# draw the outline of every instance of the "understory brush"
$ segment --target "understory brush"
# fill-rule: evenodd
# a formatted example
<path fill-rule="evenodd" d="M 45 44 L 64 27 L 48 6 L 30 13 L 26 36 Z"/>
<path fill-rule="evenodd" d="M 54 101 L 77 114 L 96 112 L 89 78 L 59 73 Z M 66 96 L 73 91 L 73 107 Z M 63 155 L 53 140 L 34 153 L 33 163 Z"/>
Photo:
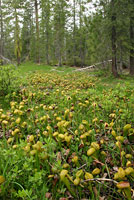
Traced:
<path fill-rule="evenodd" d="M 7 105 L 11 100 L 11 99 L 15 94 L 19 92 L 22 82 L 23 82 L 18 69 L 16 69 L 16 67 L 12 65 L 9 65 L 5 66 L 0 66 L 0 102 L 4 103 L 3 104 L 3 106 L 7 107 L 6 103 Z"/>

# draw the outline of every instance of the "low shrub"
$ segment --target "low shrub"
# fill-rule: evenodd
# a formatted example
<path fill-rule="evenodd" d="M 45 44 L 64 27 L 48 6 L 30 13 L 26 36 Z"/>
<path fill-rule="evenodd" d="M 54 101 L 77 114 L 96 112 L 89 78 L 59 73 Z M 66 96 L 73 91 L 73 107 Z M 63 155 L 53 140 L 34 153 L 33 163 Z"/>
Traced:
<path fill-rule="evenodd" d="M 19 80 L 17 72 L 14 66 L 0 66 L 0 95 L 2 96 L 6 96 L 6 95 L 15 91 L 16 92 L 19 88 L 18 89 L 19 85 Z"/>

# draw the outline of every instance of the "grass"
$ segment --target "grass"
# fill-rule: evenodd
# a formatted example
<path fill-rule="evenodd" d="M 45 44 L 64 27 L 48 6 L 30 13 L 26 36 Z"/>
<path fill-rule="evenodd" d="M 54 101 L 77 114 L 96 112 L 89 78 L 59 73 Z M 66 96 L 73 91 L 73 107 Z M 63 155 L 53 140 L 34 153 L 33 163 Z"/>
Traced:
<path fill-rule="evenodd" d="M 8 93 L 2 98 L 0 110 L 0 162 L 0 198 L 4 200 L 30 199 L 41 200 L 51 199 L 52 200 L 66 200 L 70 198 L 75 200 L 84 199 L 99 200 L 101 197 L 109 200 L 118 199 L 132 199 L 131 192 L 133 190 L 134 172 L 133 164 L 134 150 L 133 146 L 134 142 L 134 80 L 130 77 L 123 76 L 119 79 L 114 79 L 109 73 L 104 78 L 104 71 L 94 72 L 74 72 L 74 68 L 66 67 L 39 66 L 31 63 L 25 63 L 19 67 L 15 73 L 16 79 L 14 79 Z"/>
<path fill-rule="evenodd" d="M 34 63 L 30 63 L 30 62 L 28 63 L 24 63 L 19 66 L 19 70 L 21 74 L 21 75 L 25 75 L 26 73 L 30 73 L 38 71 L 48 73 L 46 72 L 55 71 L 65 73 L 72 72 L 74 69 L 71 67 L 62 66 L 64 67 L 51 66 L 45 65 L 42 64 L 38 65 Z"/>

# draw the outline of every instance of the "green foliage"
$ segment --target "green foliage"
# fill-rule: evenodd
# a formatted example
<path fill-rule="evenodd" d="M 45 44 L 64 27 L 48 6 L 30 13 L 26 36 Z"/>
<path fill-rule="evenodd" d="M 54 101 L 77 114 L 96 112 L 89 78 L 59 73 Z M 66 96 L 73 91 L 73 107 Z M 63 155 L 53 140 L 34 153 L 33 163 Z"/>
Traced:
<path fill-rule="evenodd" d="M 19 40 L 16 40 L 15 43 L 15 53 L 16 57 L 20 57 L 19 58 L 21 57 L 21 53 L 22 49 L 21 44 Z"/>
<path fill-rule="evenodd" d="M 103 73 L 98 74 L 96 73 L 90 75 L 89 73 L 74 72 L 69 68 L 62 68 L 66 71 L 62 71 L 60 67 L 56 71 L 52 71 L 53 68 L 49 66 L 36 66 L 32 64 L 28 66 L 25 64 L 18 72 L 24 71 L 23 76 L 27 76 L 21 83 L 21 87 L 17 94 L 12 93 L 12 97 L 8 111 L 0 108 L 0 178 L 0 199 L 25 199 L 23 200 L 32 199 L 46 200 L 48 197 L 54 199 L 67 198 L 71 195 L 73 199 L 96 199 L 99 197 L 109 196 L 109 200 L 117 199 L 130 199 L 130 191 L 133 187 L 134 170 L 133 167 L 133 143 L 134 129 L 133 108 L 134 90 L 132 84 L 134 80 L 123 77 L 119 80 L 112 77 L 103 77 Z M 103 180 L 104 184 L 99 183 Z M 89 180 L 94 178 L 94 181 Z"/>
<path fill-rule="evenodd" d="M 47 185 L 44 183 L 45 177 L 44 171 L 38 172 L 34 163 L 35 163 L 32 157 L 30 158 L 26 158 L 24 152 L 21 148 L 25 145 L 24 144 L 20 145 L 20 149 L 15 151 L 11 148 L 8 148 L 8 147 L 5 142 L 4 144 L 0 142 L 1 147 L 0 156 L 1 163 L 0 170 L 0 174 L 5 177 L 6 181 L 1 187 L 1 191 L 0 196 L 2 198 L 15 199 L 15 200 L 20 198 L 26 200 L 32 200 L 37 199 L 37 195 L 41 197 L 42 196 L 40 188 L 42 185 L 43 191 L 47 191 Z"/>
<path fill-rule="evenodd" d="M 72 66 L 88 66 L 100 62 L 111 60 L 112 56 L 112 45 L 111 38 L 113 23 L 111 19 L 112 15 L 111 1 L 103 0 L 95 0 L 94 2 L 83 0 L 73 0 L 72 2 L 63 0 L 41 0 L 37 0 L 39 15 L 37 22 L 36 17 L 33 13 L 35 9 L 35 1 L 23 0 L 18 1 L 14 0 L 12 2 L 8 0 L 2 2 L 2 24 L 4 24 L 2 36 L 2 40 L 4 56 L 8 58 L 16 59 L 19 65 L 20 61 L 30 61 L 35 62 L 37 61 L 36 57 L 38 54 L 38 63 L 40 61 L 46 64 L 61 65 L 65 64 Z M 128 69 L 130 65 L 129 63 L 131 59 L 131 66 L 133 66 L 132 62 L 133 58 L 133 34 L 130 34 L 130 17 L 131 19 L 131 27 L 133 27 L 133 1 L 115 0 L 115 7 L 114 12 L 116 19 L 114 24 L 116 31 L 116 52 L 118 73 L 122 73 L 122 68 L 125 64 Z M 37 32 L 37 25 L 39 21 L 39 27 Z M 90 5 L 94 8 L 90 10 Z M 11 23 L 12 19 L 14 23 Z"/>
<path fill-rule="evenodd" d="M 0 66 L 0 95 L 3 96 L 9 95 L 13 92 L 17 92 L 19 89 L 19 82 L 20 84 L 18 77 L 17 79 L 17 75 L 16 68 L 13 66 Z"/>

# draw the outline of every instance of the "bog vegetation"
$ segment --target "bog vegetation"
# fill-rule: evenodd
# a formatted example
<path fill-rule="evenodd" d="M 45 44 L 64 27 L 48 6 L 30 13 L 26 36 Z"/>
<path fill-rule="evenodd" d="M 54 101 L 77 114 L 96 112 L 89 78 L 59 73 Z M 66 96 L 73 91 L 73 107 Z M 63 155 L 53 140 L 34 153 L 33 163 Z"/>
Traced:
<path fill-rule="evenodd" d="M 104 77 L 103 71 L 91 72 L 76 72 L 71 68 L 54 68 L 47 66 L 33 66 L 28 64 L 15 71 L 12 67 L 5 67 L 1 79 L 1 85 L 0 92 L 1 96 L 0 115 L 0 199 L 7 200 L 5 199 L 14 200 L 21 199 L 26 200 L 30 199 L 41 200 L 51 199 L 55 200 L 80 199 L 106 199 L 110 200 L 117 199 L 125 199 L 132 200 L 134 193 L 133 183 L 134 181 L 134 145 L 134 94 L 133 79 L 125 76 L 120 79 L 115 79 L 111 76 Z M 9 84 L 9 80 L 13 80 L 13 84 Z M 6 79 L 8 75 L 11 79 Z"/>
<path fill-rule="evenodd" d="M 134 78 L 134 0 L 19 0 L 0 0 L 0 200 L 75 200 L 134 200 Z"/>

